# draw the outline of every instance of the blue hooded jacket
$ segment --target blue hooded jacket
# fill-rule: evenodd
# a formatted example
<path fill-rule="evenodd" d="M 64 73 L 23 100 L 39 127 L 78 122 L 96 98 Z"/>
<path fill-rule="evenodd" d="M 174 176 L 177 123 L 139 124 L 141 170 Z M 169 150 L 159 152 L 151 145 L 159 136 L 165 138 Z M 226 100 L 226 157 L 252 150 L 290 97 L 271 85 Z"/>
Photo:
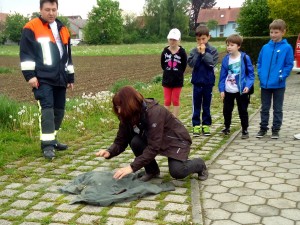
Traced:
<path fill-rule="evenodd" d="M 238 75 L 235 77 L 236 81 L 239 91 L 240 94 L 242 94 L 244 88 L 247 87 L 250 89 L 254 84 L 255 77 L 254 72 L 253 66 L 251 62 L 250 57 L 245 53 L 240 51 L 241 55 L 241 75 Z M 228 75 L 229 59 L 230 54 L 228 54 L 223 58 L 222 63 L 218 87 L 219 87 L 219 92 L 225 92 L 225 82 Z M 244 62 L 244 57 L 246 57 L 246 62 L 247 66 L 248 74 L 246 74 L 246 66 Z"/>
<path fill-rule="evenodd" d="M 289 75 L 293 67 L 293 63 L 294 59 L 293 50 L 291 46 L 285 38 L 279 42 L 274 42 L 271 40 L 266 44 L 262 48 L 259 55 L 258 60 L 257 66 L 260 83 L 261 88 L 269 89 L 276 88 L 284 88 L 286 85 L 286 79 Z"/>

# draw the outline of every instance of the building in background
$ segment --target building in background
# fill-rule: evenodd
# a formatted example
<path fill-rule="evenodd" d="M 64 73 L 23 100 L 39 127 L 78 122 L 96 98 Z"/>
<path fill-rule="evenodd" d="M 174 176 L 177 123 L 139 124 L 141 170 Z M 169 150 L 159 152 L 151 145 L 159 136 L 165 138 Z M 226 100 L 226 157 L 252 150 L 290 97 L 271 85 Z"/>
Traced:
<path fill-rule="evenodd" d="M 226 8 L 218 8 L 204 9 L 200 9 L 197 21 L 198 24 L 206 24 L 211 20 L 217 21 L 217 25 L 216 28 L 210 31 L 210 35 L 213 37 L 227 37 L 232 34 L 234 33 L 238 33 L 236 30 L 237 26 L 238 26 L 236 22 L 241 8 L 233 8 L 230 7 Z"/>
<path fill-rule="evenodd" d="M 73 15 L 75 16 L 65 16 L 67 17 L 70 24 L 70 28 L 71 38 L 73 39 L 77 39 L 84 40 L 83 29 L 87 22 L 87 20 L 86 19 L 82 19 L 81 16 L 77 15 Z"/>

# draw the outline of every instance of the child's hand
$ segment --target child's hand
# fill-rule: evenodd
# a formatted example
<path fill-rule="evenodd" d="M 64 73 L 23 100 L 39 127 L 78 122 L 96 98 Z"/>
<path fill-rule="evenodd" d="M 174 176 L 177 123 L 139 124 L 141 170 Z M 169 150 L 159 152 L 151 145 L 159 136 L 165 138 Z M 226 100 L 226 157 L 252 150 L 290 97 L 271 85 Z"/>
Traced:
<path fill-rule="evenodd" d="M 221 93 L 221 99 L 224 100 L 225 94 L 225 92 L 221 92 L 220 95 Z"/>
<path fill-rule="evenodd" d="M 247 87 L 246 86 L 243 90 L 244 95 L 245 94 L 249 92 L 249 88 Z"/>

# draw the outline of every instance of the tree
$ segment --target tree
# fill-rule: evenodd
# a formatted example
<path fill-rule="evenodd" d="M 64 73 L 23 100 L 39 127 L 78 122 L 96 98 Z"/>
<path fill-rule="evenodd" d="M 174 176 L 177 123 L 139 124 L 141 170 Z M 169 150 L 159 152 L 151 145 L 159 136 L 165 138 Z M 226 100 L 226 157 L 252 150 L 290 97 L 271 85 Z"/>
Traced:
<path fill-rule="evenodd" d="M 195 30 L 198 25 L 197 21 L 199 13 L 201 9 L 201 8 L 206 9 L 211 8 L 216 4 L 216 0 L 190 0 L 191 7 L 190 12 L 190 31 L 195 31 Z"/>
<path fill-rule="evenodd" d="M 5 27 L 5 23 L 1 21 L 0 22 L 0 45 L 2 45 L 6 42 Z"/>
<path fill-rule="evenodd" d="M 147 31 L 150 35 L 156 36 L 161 38 L 165 38 L 170 29 L 174 28 L 178 28 L 183 34 L 188 34 L 188 25 L 189 19 L 187 14 L 189 5 L 189 0 L 146 0 L 144 14 L 146 23 L 146 27 Z"/>
<path fill-rule="evenodd" d="M 88 14 L 88 21 L 84 29 L 84 33 L 85 41 L 89 44 L 116 44 L 121 43 L 123 36 L 123 20 L 121 15 L 121 11 L 119 8 L 119 2 L 111 0 L 97 0 L 97 6 L 93 7 L 92 11 Z"/>
<path fill-rule="evenodd" d="M 238 25 L 237 30 L 241 35 L 249 37 L 254 36 L 268 36 L 269 34 L 269 25 L 272 21 L 269 17 L 269 8 L 267 4 L 267 0 L 246 0 L 243 4 L 238 18 L 237 21 Z"/>
<path fill-rule="evenodd" d="M 217 29 L 218 21 L 211 19 L 212 20 L 208 20 L 207 24 L 206 24 L 208 28 L 210 31 L 213 30 Z M 217 30 L 216 31 L 217 33 Z"/>
<path fill-rule="evenodd" d="M 270 9 L 270 18 L 275 19 L 283 19 L 286 23 L 288 28 L 287 31 L 288 34 L 297 34 L 300 32 L 299 27 L 300 29 L 300 15 L 299 4 L 299 0 L 268 0 L 268 5 Z"/>
<path fill-rule="evenodd" d="M 24 26 L 29 20 L 29 18 L 22 15 L 18 13 L 16 13 L 7 16 L 5 26 L 5 34 L 7 38 L 8 39 L 12 41 L 16 42 L 19 44 L 21 38 L 22 30 Z"/>

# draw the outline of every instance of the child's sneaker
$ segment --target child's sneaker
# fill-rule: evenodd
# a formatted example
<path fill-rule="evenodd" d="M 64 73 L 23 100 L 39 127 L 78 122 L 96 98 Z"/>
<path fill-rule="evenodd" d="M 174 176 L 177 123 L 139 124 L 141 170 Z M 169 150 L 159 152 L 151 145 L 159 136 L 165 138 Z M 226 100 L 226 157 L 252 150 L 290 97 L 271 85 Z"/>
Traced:
<path fill-rule="evenodd" d="M 257 138 L 261 138 L 265 136 L 267 134 L 267 130 L 262 130 L 261 128 L 259 132 L 258 132 L 256 136 Z"/>
<path fill-rule="evenodd" d="M 210 136 L 211 135 L 210 131 L 210 127 L 206 125 L 203 125 L 202 128 L 202 133 L 206 136 Z"/>
<path fill-rule="evenodd" d="M 278 139 L 279 137 L 279 131 L 274 131 L 276 130 L 272 131 L 271 139 Z"/>
<path fill-rule="evenodd" d="M 242 133 L 242 134 L 241 138 L 244 139 L 248 139 L 249 138 L 249 134 L 247 130 L 243 130 Z"/>
<path fill-rule="evenodd" d="M 230 129 L 228 128 L 224 128 L 221 132 L 225 135 L 229 135 L 230 133 Z"/>
<path fill-rule="evenodd" d="M 200 131 L 201 129 L 199 125 L 197 125 L 193 127 L 193 136 L 195 137 L 199 137 L 200 135 Z"/>

